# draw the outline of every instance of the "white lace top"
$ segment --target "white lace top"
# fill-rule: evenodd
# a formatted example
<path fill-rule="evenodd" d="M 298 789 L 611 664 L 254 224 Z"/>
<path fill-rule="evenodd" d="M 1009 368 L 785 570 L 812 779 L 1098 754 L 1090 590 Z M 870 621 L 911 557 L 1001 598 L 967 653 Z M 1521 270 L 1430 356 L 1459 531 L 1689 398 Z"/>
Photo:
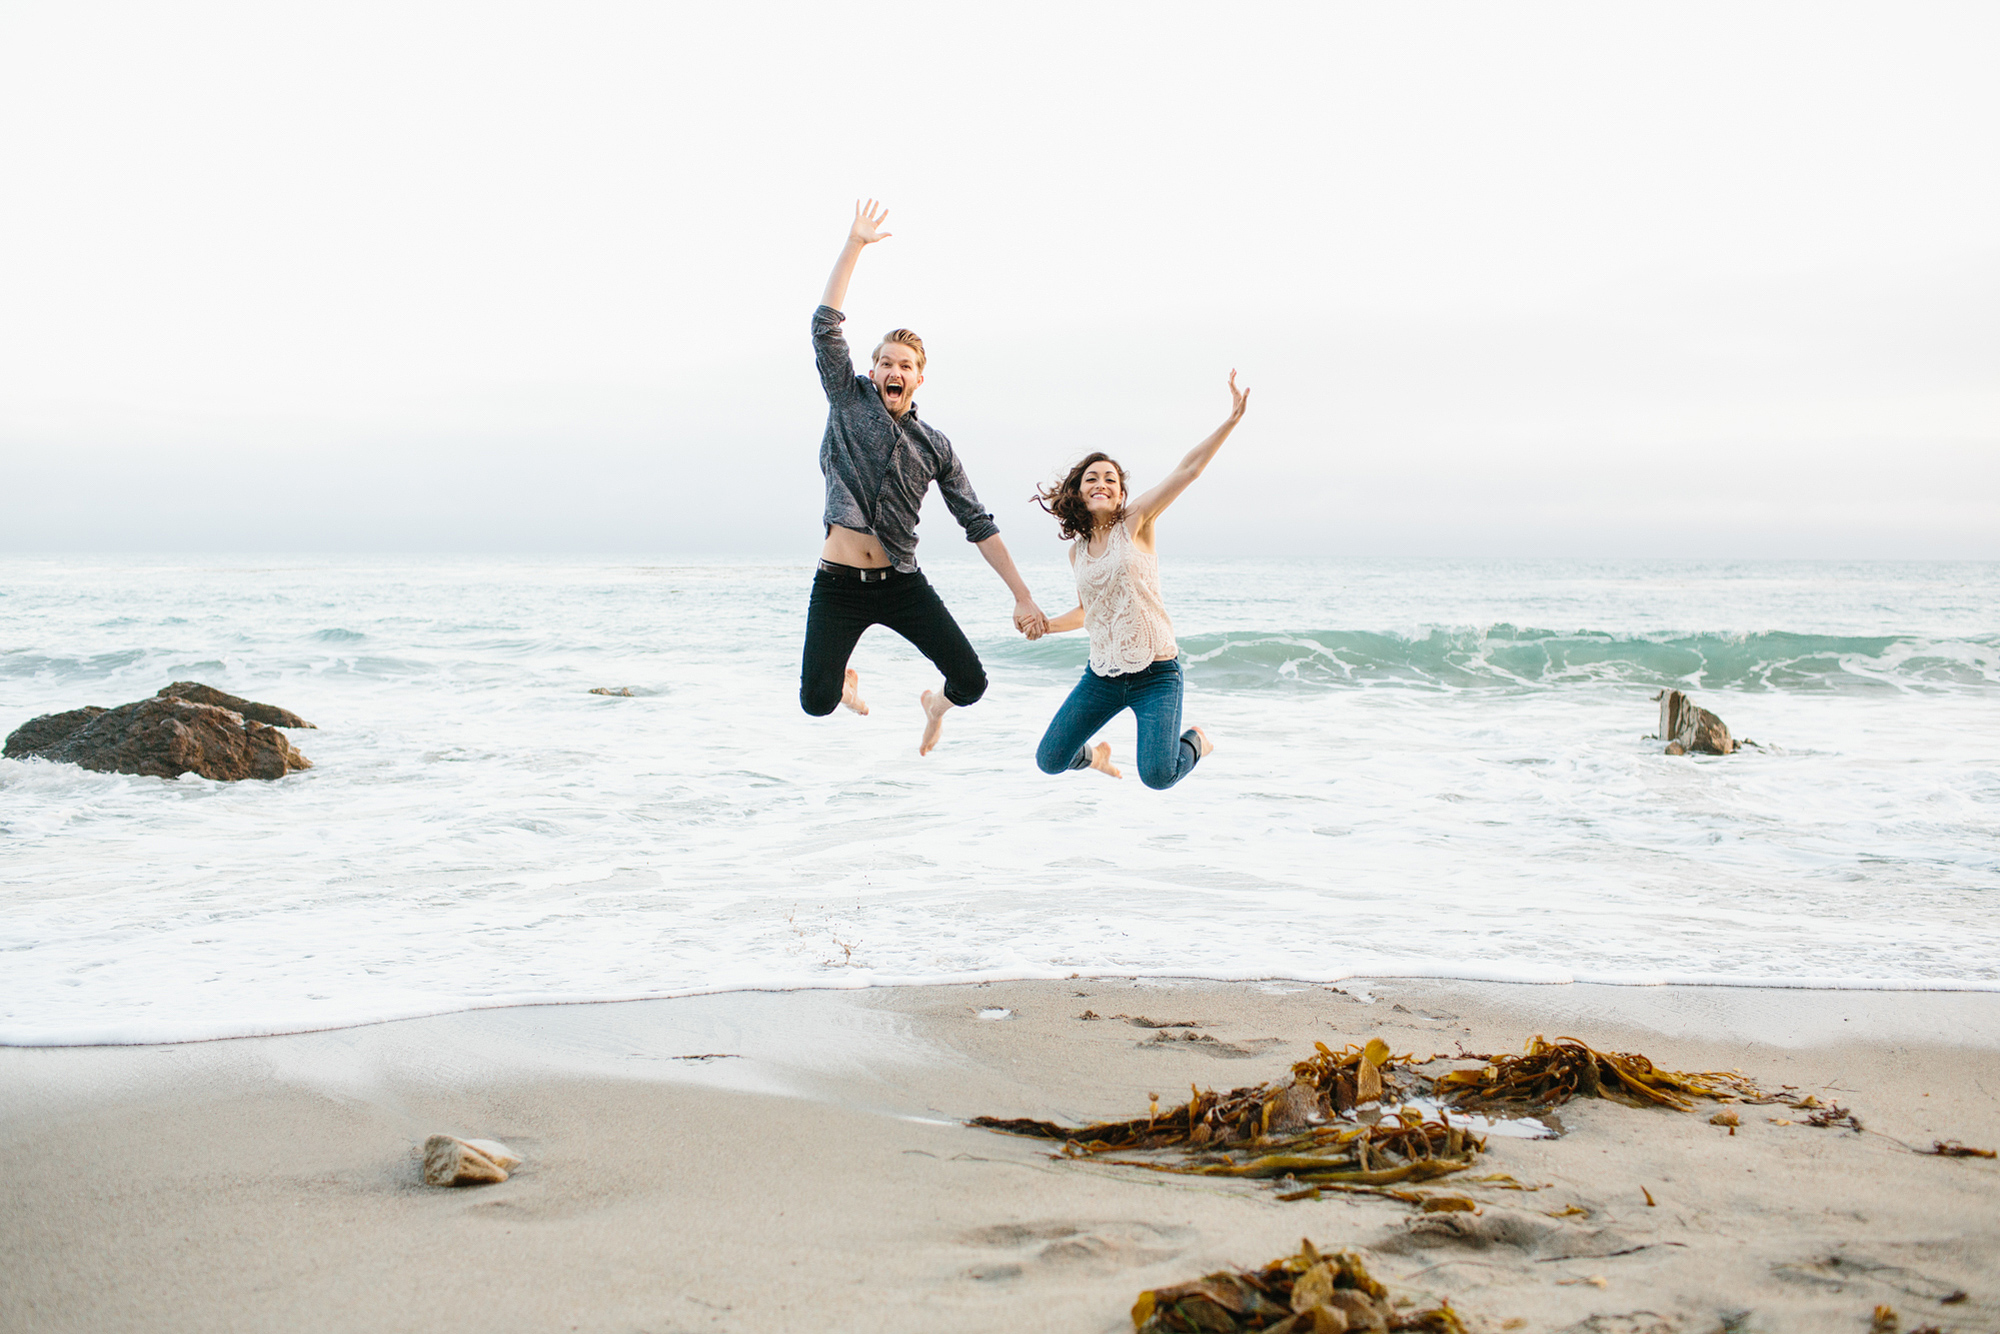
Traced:
<path fill-rule="evenodd" d="M 1073 567 L 1090 643 L 1090 668 L 1104 676 L 1133 673 L 1150 667 L 1154 661 L 1178 656 L 1172 625 L 1159 591 L 1157 554 L 1136 548 L 1122 519 L 1110 530 L 1103 554 L 1092 557 L 1087 536 L 1074 539 Z"/>

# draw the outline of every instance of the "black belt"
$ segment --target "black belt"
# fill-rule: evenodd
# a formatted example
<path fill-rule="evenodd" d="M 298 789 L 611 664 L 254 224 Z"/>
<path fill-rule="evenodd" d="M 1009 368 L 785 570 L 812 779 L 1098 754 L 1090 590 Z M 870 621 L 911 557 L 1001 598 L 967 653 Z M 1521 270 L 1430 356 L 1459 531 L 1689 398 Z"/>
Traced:
<path fill-rule="evenodd" d="M 844 565 L 821 559 L 818 563 L 818 570 L 838 577 L 852 579 L 865 584 L 885 582 L 899 573 L 893 566 L 869 568 Z"/>

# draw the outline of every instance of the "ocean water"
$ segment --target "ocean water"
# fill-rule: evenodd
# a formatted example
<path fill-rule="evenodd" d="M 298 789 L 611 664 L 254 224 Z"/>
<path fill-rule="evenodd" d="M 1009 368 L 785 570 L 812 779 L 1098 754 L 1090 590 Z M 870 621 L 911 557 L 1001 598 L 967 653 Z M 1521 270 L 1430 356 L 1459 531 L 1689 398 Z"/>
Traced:
<path fill-rule="evenodd" d="M 0 559 L 0 732 L 50 710 L 129 701 L 186 678 L 294 709 L 320 726 L 292 737 L 317 767 L 275 783 L 167 781 L 0 760 L 0 1043 L 157 1042 L 303 1030 L 493 1005 L 663 996 L 720 990 L 1106 974 L 1316 979 L 1399 974 L 1499 980 L 2000 989 L 2000 564 L 1163 561 L 1188 673 L 1187 711 L 1219 748 L 1169 793 L 1089 773 L 1041 776 L 1032 750 L 1086 655 L 1080 635 L 1021 641 L 1003 587 L 974 559 L 926 550 L 929 572 L 985 657 L 994 684 L 984 702 L 948 716 L 944 746 L 920 759 L 918 692 L 937 683 L 930 666 L 888 631 L 871 631 L 855 657 L 873 713 L 810 720 L 797 709 L 797 660 L 810 570 L 805 562 L 461 559 Z M 1652 694 L 1681 686 L 1763 748 L 1721 759 L 1662 755 Z M 1044 551 L 1026 569 L 1051 612 L 1065 606 L 1066 568 Z M 1129 714 L 1104 735 L 1131 760 Z"/>

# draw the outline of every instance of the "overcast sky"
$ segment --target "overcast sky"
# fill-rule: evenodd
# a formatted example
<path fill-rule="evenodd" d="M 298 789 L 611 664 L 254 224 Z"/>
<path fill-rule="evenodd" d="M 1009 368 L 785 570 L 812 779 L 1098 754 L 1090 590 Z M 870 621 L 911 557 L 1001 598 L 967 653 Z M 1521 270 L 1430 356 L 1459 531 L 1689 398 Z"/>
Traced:
<path fill-rule="evenodd" d="M 857 347 L 897 324 L 917 328 L 932 355 L 919 409 L 952 437 L 1017 552 L 1054 542 L 1026 493 L 1091 447 L 1116 452 L 1143 485 L 1222 418 L 1231 366 L 1254 391 L 1246 424 L 1163 527 L 1163 542 L 1202 554 L 2000 557 L 2000 6 L 1981 4 L 1053 4 L 876 6 L 816 4 L 0 4 L 0 549 L 810 553 L 818 547 L 820 398 L 807 322 L 858 195 L 886 200 L 894 237 L 865 253 L 847 305 Z M 960 555 L 957 531 L 939 505 L 925 521 L 926 559 Z"/>

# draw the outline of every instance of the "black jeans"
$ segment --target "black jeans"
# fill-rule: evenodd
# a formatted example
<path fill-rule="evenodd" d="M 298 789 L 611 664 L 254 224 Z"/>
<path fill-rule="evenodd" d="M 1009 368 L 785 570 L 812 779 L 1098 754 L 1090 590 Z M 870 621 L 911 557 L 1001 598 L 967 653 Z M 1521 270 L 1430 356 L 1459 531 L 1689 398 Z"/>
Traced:
<path fill-rule="evenodd" d="M 975 651 L 922 572 L 893 573 L 884 581 L 864 584 L 853 578 L 820 570 L 815 573 L 809 607 L 801 673 L 800 701 L 805 713 L 823 717 L 839 706 L 845 670 L 854 647 L 867 627 L 879 624 L 899 633 L 922 653 L 944 674 L 943 696 L 956 706 L 975 704 L 987 688 L 987 678 Z"/>

